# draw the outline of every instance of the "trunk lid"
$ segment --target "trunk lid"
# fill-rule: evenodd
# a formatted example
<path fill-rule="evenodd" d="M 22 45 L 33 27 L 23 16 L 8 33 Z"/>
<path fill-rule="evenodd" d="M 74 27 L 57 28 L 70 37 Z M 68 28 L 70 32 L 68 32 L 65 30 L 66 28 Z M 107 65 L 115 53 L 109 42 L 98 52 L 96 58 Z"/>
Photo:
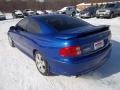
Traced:
<path fill-rule="evenodd" d="M 90 26 L 86 26 L 74 29 L 61 32 L 56 36 L 56 38 L 65 40 L 69 41 L 70 44 L 68 44 L 73 46 L 76 45 L 80 45 L 80 46 L 82 50 L 82 54 L 83 56 L 86 55 L 94 53 L 102 49 L 103 49 L 109 45 L 111 36 L 111 33 L 109 29 L 109 26 L 104 26 L 106 25 L 102 26 L 96 26 L 88 25 Z"/>

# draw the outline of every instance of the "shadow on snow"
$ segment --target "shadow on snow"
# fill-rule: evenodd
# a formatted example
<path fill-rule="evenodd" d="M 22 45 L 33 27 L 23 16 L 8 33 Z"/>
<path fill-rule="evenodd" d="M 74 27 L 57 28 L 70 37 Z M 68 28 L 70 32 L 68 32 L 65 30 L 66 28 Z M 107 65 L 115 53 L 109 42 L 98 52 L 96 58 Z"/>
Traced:
<path fill-rule="evenodd" d="M 99 75 L 98 76 L 100 75 L 101 79 L 102 78 L 108 77 L 112 75 L 120 72 L 120 42 L 119 42 L 112 40 L 112 50 L 110 59 L 100 68 L 95 71 L 97 72 L 94 73 L 91 74 L 94 74 L 98 75 L 97 74 Z M 89 75 L 90 74 L 92 73 L 87 74 Z M 95 73 L 98 72 L 96 73 L 98 74 Z"/>

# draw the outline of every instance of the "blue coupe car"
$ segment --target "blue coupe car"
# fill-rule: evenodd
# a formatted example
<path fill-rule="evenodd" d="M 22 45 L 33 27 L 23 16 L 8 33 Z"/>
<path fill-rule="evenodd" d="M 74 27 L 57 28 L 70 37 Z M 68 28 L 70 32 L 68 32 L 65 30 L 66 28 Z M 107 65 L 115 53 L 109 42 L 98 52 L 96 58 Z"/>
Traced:
<path fill-rule="evenodd" d="M 51 73 L 56 74 L 67 75 L 71 76 L 72 75 L 80 75 L 85 73 L 96 69 L 105 63 L 106 59 L 107 61 L 110 56 L 111 50 L 111 31 L 109 30 L 109 26 L 104 25 L 100 26 L 94 26 L 82 20 L 72 17 L 64 15 L 45 15 L 41 16 L 35 16 L 27 17 L 23 19 L 14 26 L 11 26 L 8 32 L 8 36 L 9 42 L 12 47 L 16 47 L 18 48 L 27 55 L 34 59 L 37 67 L 40 73 L 44 75 L 50 75 Z"/>

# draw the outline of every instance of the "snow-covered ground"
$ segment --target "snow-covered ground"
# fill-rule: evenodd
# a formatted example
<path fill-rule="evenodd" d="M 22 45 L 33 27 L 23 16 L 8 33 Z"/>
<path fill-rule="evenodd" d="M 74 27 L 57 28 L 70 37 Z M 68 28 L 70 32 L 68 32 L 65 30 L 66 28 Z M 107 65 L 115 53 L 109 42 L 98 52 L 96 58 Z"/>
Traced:
<path fill-rule="evenodd" d="M 52 76 L 46 77 L 41 75 L 36 68 L 34 61 L 22 53 L 22 52 L 15 48 L 11 48 L 9 45 L 7 38 L 7 32 L 9 28 L 11 25 L 15 25 L 20 19 L 16 19 L 3 21 L 0 21 L 0 90 L 120 90 L 120 17 L 112 19 L 98 19 L 94 18 L 90 19 L 85 19 L 85 21 L 89 22 L 95 25 L 100 25 L 104 24 L 111 25 L 112 36 L 113 48 L 113 49 L 111 57 L 106 64 L 105 64 L 100 68 L 93 72 L 91 72 L 85 75 L 83 75 L 77 78 L 73 77 L 59 76 Z"/>

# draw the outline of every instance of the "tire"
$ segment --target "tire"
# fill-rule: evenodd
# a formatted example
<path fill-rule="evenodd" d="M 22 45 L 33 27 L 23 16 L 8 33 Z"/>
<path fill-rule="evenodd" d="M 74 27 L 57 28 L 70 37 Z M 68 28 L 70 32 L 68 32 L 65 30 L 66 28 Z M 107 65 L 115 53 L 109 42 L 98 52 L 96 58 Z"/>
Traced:
<path fill-rule="evenodd" d="M 75 12 L 73 12 L 72 15 L 73 18 L 75 16 Z"/>
<path fill-rule="evenodd" d="M 49 71 L 49 67 L 47 61 L 43 59 L 42 55 L 37 51 L 36 50 L 34 57 L 35 55 L 35 60 L 36 66 L 38 70 L 41 74 L 45 76 L 49 76 L 50 75 Z"/>
<path fill-rule="evenodd" d="M 66 12 L 61 13 L 66 15 Z"/>
<path fill-rule="evenodd" d="M 8 40 L 11 47 L 15 47 L 14 41 L 12 40 L 10 36 L 8 36 Z"/>
<path fill-rule="evenodd" d="M 114 18 L 114 13 L 111 13 L 110 16 L 110 18 Z"/>
<path fill-rule="evenodd" d="M 101 18 L 97 16 L 96 18 Z"/>
<path fill-rule="evenodd" d="M 93 15 L 91 13 L 90 18 L 93 18 Z"/>
<path fill-rule="evenodd" d="M 14 20 L 16 18 L 14 14 L 12 14 Z"/>

